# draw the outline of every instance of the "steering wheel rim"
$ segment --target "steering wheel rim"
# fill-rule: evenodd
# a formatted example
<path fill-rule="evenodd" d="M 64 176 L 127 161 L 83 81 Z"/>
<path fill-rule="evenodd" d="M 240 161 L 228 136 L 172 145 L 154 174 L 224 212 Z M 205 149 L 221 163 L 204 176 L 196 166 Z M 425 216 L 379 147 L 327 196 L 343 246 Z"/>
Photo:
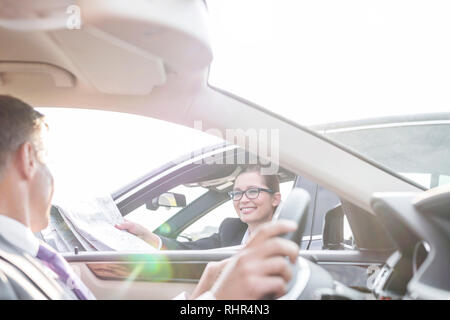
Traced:
<path fill-rule="evenodd" d="M 283 203 L 277 220 L 288 220 L 295 221 L 298 225 L 297 231 L 286 234 L 280 237 L 292 241 L 300 246 L 301 241 L 306 228 L 306 223 L 308 215 L 309 204 L 311 199 L 309 194 L 306 190 L 299 188 L 294 188 Z M 293 276 L 288 285 L 288 292 L 277 300 L 281 300 L 292 299 L 294 295 L 298 297 L 306 285 L 309 276 L 308 272 L 309 268 L 305 261 L 302 261 L 297 258 L 296 264 L 291 264 L 293 272 Z M 305 270 L 299 276 L 299 269 Z"/>

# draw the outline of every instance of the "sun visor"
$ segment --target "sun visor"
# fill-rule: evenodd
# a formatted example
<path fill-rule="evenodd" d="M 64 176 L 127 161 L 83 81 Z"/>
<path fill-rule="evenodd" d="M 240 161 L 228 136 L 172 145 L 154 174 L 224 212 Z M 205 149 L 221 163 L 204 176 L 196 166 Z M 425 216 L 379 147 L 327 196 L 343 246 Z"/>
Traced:
<path fill-rule="evenodd" d="M 208 33 L 206 4 L 201 0 L 169 0 L 159 1 L 137 0 L 113 0 L 103 1 L 81 0 L 76 1 L 70 0 L 38 1 L 32 0 L 4 0 L 0 6 L 0 38 L 13 44 L 13 48 L 5 48 L 0 58 L 3 62 L 16 62 L 41 64 L 36 68 L 30 64 L 23 66 L 14 66 L 15 70 L 8 69 L 2 76 L 3 86 L 9 85 L 9 92 L 15 92 L 14 85 L 21 90 L 27 85 L 33 86 L 37 83 L 42 93 L 47 88 L 54 90 L 55 85 L 59 88 L 71 87 L 88 95 L 99 93 L 117 95 L 147 96 L 157 88 L 173 88 L 179 79 L 199 79 L 198 75 L 206 72 L 212 60 L 212 53 Z M 181 81 L 181 86 L 192 87 L 191 83 Z M 69 75 L 64 79 L 61 70 L 65 70 Z M 24 40 L 19 43 L 19 38 Z"/>
<path fill-rule="evenodd" d="M 210 44 L 208 25 L 208 15 L 205 3 L 201 0 L 167 0 L 159 1 L 137 0 L 130 1 L 126 0 L 116 0 L 100 1 L 84 0 L 79 2 L 83 24 L 93 26 L 119 39 L 125 39 L 129 44 L 134 46 L 161 58 L 169 69 L 175 72 L 188 72 L 207 68 L 212 60 L 212 52 Z"/>
<path fill-rule="evenodd" d="M 71 59 L 79 67 L 81 72 L 98 91 L 109 94 L 138 95 L 146 95 L 150 93 L 155 86 L 159 86 L 164 84 L 166 80 L 166 76 L 162 59 L 143 50 L 135 47 L 96 28 L 91 26 L 86 26 L 79 30 L 64 30 L 52 32 L 62 48 Z"/>

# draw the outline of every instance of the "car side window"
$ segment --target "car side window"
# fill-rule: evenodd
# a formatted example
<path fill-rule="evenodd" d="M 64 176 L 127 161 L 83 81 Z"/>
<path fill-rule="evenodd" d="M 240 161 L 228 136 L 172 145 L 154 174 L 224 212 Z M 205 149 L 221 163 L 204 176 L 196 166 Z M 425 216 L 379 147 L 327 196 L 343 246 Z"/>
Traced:
<path fill-rule="evenodd" d="M 217 232 L 219 228 L 220 223 L 227 218 L 236 218 L 237 215 L 234 209 L 232 201 L 228 201 L 214 209 L 204 216 L 192 224 L 187 228 L 178 236 L 177 241 L 195 241 L 199 239 L 207 237 Z"/>
<path fill-rule="evenodd" d="M 343 247 L 346 248 L 351 249 L 355 249 L 354 237 L 350 225 L 346 216 L 344 215 L 343 235 Z"/>
<path fill-rule="evenodd" d="M 333 224 L 330 229 L 325 226 L 326 220 L 331 222 L 331 219 L 326 219 L 328 214 L 332 215 L 336 214 L 334 209 L 340 206 L 341 202 L 339 197 L 331 191 L 304 177 L 297 177 L 296 187 L 302 188 L 309 192 L 311 199 L 308 217 L 306 224 L 304 242 L 309 235 L 309 242 L 305 247 L 302 243 L 302 249 L 318 250 L 327 249 L 329 248 L 324 248 L 324 238 L 331 235 L 323 232 L 332 233 L 335 235 L 339 235 L 339 241 L 334 248 L 347 249 L 353 249 L 354 240 L 352 230 L 344 214 L 340 222 L 340 223 Z"/>
<path fill-rule="evenodd" d="M 237 218 L 238 216 L 234 209 L 232 201 L 228 201 L 214 209 L 204 216 L 195 222 L 187 228 L 178 236 L 177 241 L 186 241 L 190 240 L 194 241 L 211 235 L 218 232 L 219 227 L 223 220 L 227 218 Z M 280 192 L 282 196 L 282 200 L 286 198 L 293 186 L 294 181 L 289 181 L 280 183 Z"/>

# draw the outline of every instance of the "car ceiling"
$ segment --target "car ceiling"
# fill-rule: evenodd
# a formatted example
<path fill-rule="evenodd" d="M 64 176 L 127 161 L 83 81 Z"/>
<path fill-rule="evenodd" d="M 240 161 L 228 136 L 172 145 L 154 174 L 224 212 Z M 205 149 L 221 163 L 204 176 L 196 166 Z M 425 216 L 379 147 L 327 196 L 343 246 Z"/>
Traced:
<path fill-rule="evenodd" d="M 279 135 L 279 142 L 273 151 L 280 155 L 279 162 L 286 169 L 314 180 L 348 200 L 370 211 L 370 197 L 374 191 L 421 191 L 418 187 L 401 180 L 384 169 L 367 162 L 286 119 L 281 118 L 250 103 L 225 94 L 208 86 L 207 79 L 209 65 L 213 58 L 207 27 L 207 9 L 203 1 L 167 0 L 152 1 L 134 0 L 132 5 L 127 0 L 89 1 L 17 1 L 2 1 L 0 8 L 0 94 L 9 94 L 20 98 L 34 106 L 88 108 L 125 112 L 149 116 L 191 127 L 201 119 L 203 131 L 214 127 L 225 137 L 226 129 L 251 129 L 276 130 Z M 68 30 L 61 16 L 67 17 L 66 8 L 73 4 L 79 6 L 82 20 L 81 30 Z M 308 112 L 307 106 L 299 106 L 299 111 Z M 267 142 L 265 150 L 275 144 Z M 245 148 L 245 141 L 236 143 Z"/>
<path fill-rule="evenodd" d="M 168 107 L 180 109 L 186 108 L 192 96 L 201 83 L 212 58 L 205 22 L 206 9 L 202 1 L 187 1 L 174 0 L 154 1 L 136 0 L 131 7 L 128 1 L 35 1 L 31 0 L 19 1 L 3 1 L 0 5 L 0 69 L 1 79 L 0 92 L 18 96 L 34 106 L 55 106 L 104 109 L 144 114 L 151 110 L 152 116 L 165 113 L 164 109 Z M 70 15 L 65 12 L 70 5 L 79 5 L 82 24 L 80 29 L 68 29 L 65 24 Z"/>

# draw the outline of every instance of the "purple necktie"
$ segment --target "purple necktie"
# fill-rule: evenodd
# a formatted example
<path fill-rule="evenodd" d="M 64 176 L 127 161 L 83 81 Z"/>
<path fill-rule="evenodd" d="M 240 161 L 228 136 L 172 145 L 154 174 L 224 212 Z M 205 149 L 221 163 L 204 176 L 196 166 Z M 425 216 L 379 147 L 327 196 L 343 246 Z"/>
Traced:
<path fill-rule="evenodd" d="M 77 276 L 73 270 L 64 258 L 58 253 L 48 246 L 41 244 L 38 251 L 37 256 L 44 263 L 59 276 L 59 280 L 69 286 L 75 294 L 80 300 L 95 300 L 96 298 L 88 288 L 82 283 L 81 279 Z"/>

